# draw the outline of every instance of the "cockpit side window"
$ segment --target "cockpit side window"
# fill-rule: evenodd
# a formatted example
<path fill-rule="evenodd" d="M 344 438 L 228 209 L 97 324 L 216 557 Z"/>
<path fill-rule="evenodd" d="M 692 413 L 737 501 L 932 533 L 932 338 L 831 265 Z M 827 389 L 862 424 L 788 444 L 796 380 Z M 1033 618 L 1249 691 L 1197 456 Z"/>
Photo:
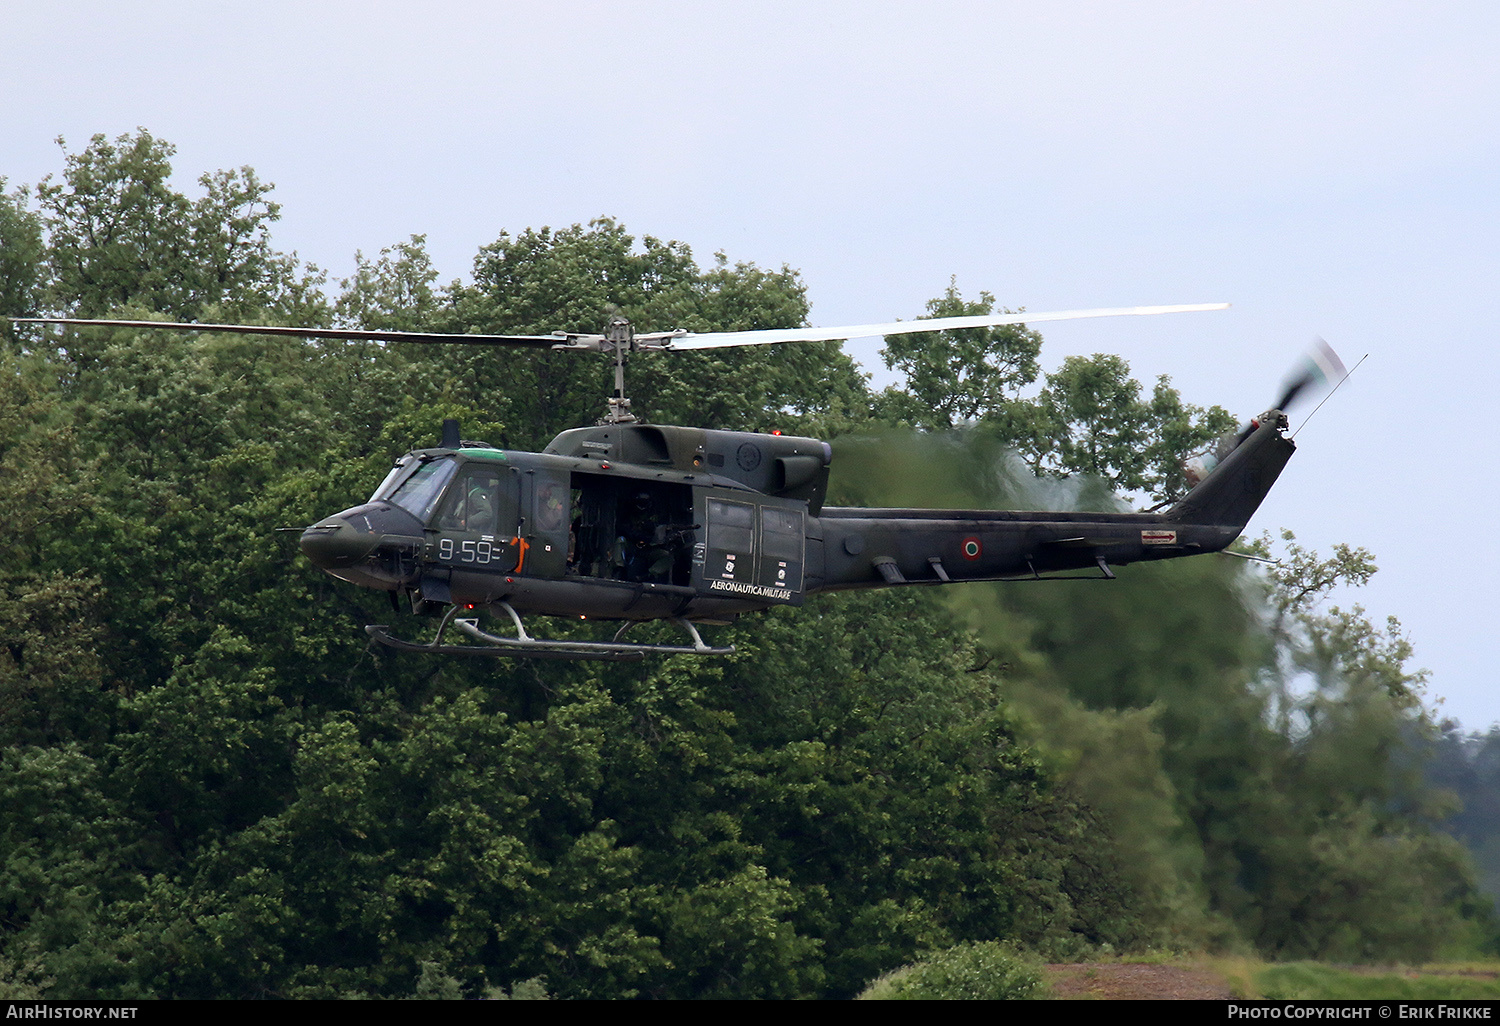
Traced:
<path fill-rule="evenodd" d="M 517 484 L 510 471 L 471 465 L 450 490 L 443 503 L 436 525 L 439 530 L 494 536 L 515 534 L 518 515 Z"/>
<path fill-rule="evenodd" d="M 451 458 L 431 461 L 423 464 L 392 493 L 388 500 L 413 514 L 425 524 L 440 495 L 457 468 L 457 462 Z"/>

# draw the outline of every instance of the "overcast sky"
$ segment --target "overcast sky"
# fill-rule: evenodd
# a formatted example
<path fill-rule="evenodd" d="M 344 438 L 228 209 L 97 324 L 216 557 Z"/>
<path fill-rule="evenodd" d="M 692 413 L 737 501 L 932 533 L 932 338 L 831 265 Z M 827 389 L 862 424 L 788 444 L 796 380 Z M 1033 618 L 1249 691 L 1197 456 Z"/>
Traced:
<path fill-rule="evenodd" d="M 635 232 L 686 241 L 698 254 L 800 269 L 810 290 L 815 326 L 911 318 L 955 276 L 960 290 L 1032 310 L 1229 300 L 1227 313 L 1046 325 L 1046 366 L 1073 354 L 1119 353 L 1145 383 L 1166 372 L 1189 400 L 1251 415 L 1273 401 L 1284 372 L 1316 334 L 1362 368 L 1298 438 L 1299 450 L 1250 531 L 1289 529 L 1321 550 L 1340 540 L 1375 550 L 1382 571 L 1368 589 L 1340 598 L 1405 623 L 1445 713 L 1476 729 L 1500 719 L 1497 488 L 1493 469 L 1500 233 L 1500 6 L 1492 3 L 815 3 L 348 3 L 52 2 L 6 5 L 0 83 L 0 173 L 15 186 L 61 170 L 60 134 L 70 150 L 141 127 L 175 144 L 183 187 L 203 171 L 249 164 L 275 185 L 284 212 L 274 240 L 341 277 L 365 254 L 422 232 L 445 279 L 466 275 L 477 248 L 507 231 L 615 216 Z M 850 345 L 880 383 L 879 342 Z"/>

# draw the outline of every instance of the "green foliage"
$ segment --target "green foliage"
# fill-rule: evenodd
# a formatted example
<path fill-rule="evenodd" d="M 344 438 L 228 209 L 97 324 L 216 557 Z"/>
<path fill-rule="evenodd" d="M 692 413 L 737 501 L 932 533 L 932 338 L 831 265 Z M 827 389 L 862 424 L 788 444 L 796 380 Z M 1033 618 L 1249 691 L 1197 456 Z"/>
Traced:
<path fill-rule="evenodd" d="M 637 332 L 665 330 L 742 330 L 803 325 L 807 314 L 806 289 L 792 270 L 768 271 L 718 255 L 713 269 L 701 271 L 687 246 L 646 236 L 639 243 L 612 219 L 599 219 L 588 225 L 505 234 L 479 252 L 472 286 L 454 286 L 449 293 L 450 308 L 436 319 L 447 330 L 544 335 L 555 330 L 596 332 L 617 312 L 629 318 Z M 869 411 L 863 379 L 835 343 L 717 350 L 683 361 L 667 353 L 638 355 L 630 382 L 635 406 L 657 421 L 706 424 L 735 429 L 808 430 L 814 421 L 844 423 Z M 540 448 L 558 431 L 597 419 L 601 398 L 613 389 L 606 361 L 580 360 L 576 354 L 539 351 L 526 360 L 495 360 L 483 352 L 445 352 L 440 359 L 471 400 L 494 405 L 510 430 L 503 443 L 514 448 Z"/>
<path fill-rule="evenodd" d="M 229 316 L 279 315 L 304 322 L 321 314 L 321 301 L 311 293 L 322 280 L 314 268 L 300 269 L 294 259 L 270 248 L 269 227 L 279 216 L 279 206 L 267 198 L 272 189 L 247 168 L 201 175 L 198 183 L 204 195 L 192 201 L 170 185 L 173 147 L 142 130 L 111 141 L 97 134 L 82 153 L 68 154 L 61 182 L 46 179 L 36 189 L 46 222 L 51 280 L 49 305 L 77 316 L 99 316 L 129 306 L 184 320 L 201 316 L 210 306 Z"/>
<path fill-rule="evenodd" d="M 1134 898 L 1138 938 L 1169 947 L 1252 946 L 1274 956 L 1358 959 L 1431 957 L 1453 937 L 1469 936 L 1484 914 L 1464 852 L 1430 826 L 1450 811 L 1446 797 L 1421 779 L 1423 745 L 1434 729 L 1422 703 L 1423 672 L 1408 669 L 1412 649 L 1397 624 L 1372 625 L 1359 610 L 1322 609 L 1322 599 L 1337 585 L 1363 583 L 1375 569 L 1368 553 L 1341 545 L 1326 559 L 1286 538 L 1287 557 L 1263 579 L 1237 562 L 1209 560 L 1125 568 L 1110 585 L 980 585 L 943 591 L 945 603 L 975 630 L 1019 718 L 1019 734 L 1038 743 L 1045 763 L 1102 818 L 1121 856 L 1119 872 Z M 1090 503 L 1088 494 L 1022 473 L 985 432 L 967 431 L 909 441 L 877 437 L 870 447 L 842 445 L 831 488 L 870 504 L 1045 508 Z"/>
<path fill-rule="evenodd" d="M 1133 938 L 1128 896 L 1111 874 L 1109 840 L 1069 793 L 1056 790 L 1017 736 L 993 676 L 977 668 L 970 643 L 932 599 L 916 592 L 823 598 L 793 616 L 770 618 L 738 642 L 751 656 L 727 670 L 724 684 L 748 703 L 739 716 L 754 736 L 789 739 L 766 757 L 764 797 L 748 796 L 764 834 L 784 839 L 766 853 L 809 893 L 818 895 L 819 932 L 840 955 L 829 963 L 836 992 L 852 992 L 885 967 L 905 959 L 918 947 L 1003 936 L 1064 955 L 1101 943 L 1128 944 Z M 799 797 L 771 799 L 794 781 Z"/>
<path fill-rule="evenodd" d="M 1120 490 L 1141 489 L 1145 483 L 1143 471 L 1148 429 L 1139 394 L 1140 384 L 1129 377 L 1129 365 L 1118 356 L 1097 354 L 1090 358 L 1068 357 L 1058 371 L 1048 376 L 1041 402 L 1049 415 L 1051 451 L 1043 452 L 1043 458 L 1050 456 L 1062 470 L 1104 478 Z"/>
<path fill-rule="evenodd" d="M 1160 377 L 1149 400 L 1143 398 L 1141 384 L 1130 377 L 1129 365 L 1117 356 L 1069 357 L 1036 394 L 1030 392 L 1039 375 L 1040 334 L 1020 324 L 1000 327 L 890 336 L 882 353 L 888 367 L 904 372 L 903 384 L 886 388 L 877 399 L 876 413 L 886 421 L 931 430 L 948 430 L 981 422 L 990 434 L 1021 454 L 1035 470 L 1058 476 L 1084 475 L 1106 484 L 1112 491 L 1149 493 L 1160 502 L 1183 495 L 1189 488 L 1182 467 L 1184 458 L 1235 427 L 1233 418 L 1218 406 L 1206 410 L 1183 402 L 1167 376 Z M 927 303 L 930 317 L 978 316 L 995 312 L 994 296 L 983 292 L 978 302 L 965 301 L 952 283 L 944 295 Z"/>
<path fill-rule="evenodd" d="M 1494 1001 L 1500 998 L 1500 986 L 1491 967 L 1485 973 L 1445 972 L 1440 968 L 1419 972 L 1359 972 L 1337 967 L 1298 962 L 1263 967 L 1254 974 L 1254 985 L 1260 998 L 1287 1001 L 1387 1001 L 1396 1000 L 1427 1001 Z"/>
<path fill-rule="evenodd" d="M 44 254 L 43 231 L 40 217 L 29 209 L 29 192 L 23 187 L 9 193 L 5 192 L 6 179 L 0 175 L 0 316 L 24 316 L 37 312 L 43 278 L 42 266 Z"/>
<path fill-rule="evenodd" d="M 1204 408 L 1184 402 L 1167 375 L 1160 375 L 1156 382 L 1145 418 L 1149 426 L 1143 461 L 1145 468 L 1143 487 L 1161 502 L 1184 495 L 1191 488 L 1184 469 L 1185 457 L 1204 451 L 1210 443 L 1234 431 L 1236 424 L 1233 416 L 1219 406 Z"/>
<path fill-rule="evenodd" d="M 549 1000 L 550 996 L 545 988 L 545 980 L 539 977 L 519 981 L 512 985 L 508 992 L 504 987 L 491 987 L 486 989 L 485 996 L 487 1000 Z"/>
<path fill-rule="evenodd" d="M 450 976 L 443 974 L 435 962 L 424 961 L 419 964 L 421 970 L 415 993 L 415 998 L 429 1000 L 457 1000 L 463 998 L 463 991 L 459 981 Z"/>
<path fill-rule="evenodd" d="M 1465 733 L 1456 721 L 1444 721 L 1437 736 L 1430 739 L 1423 762 L 1427 781 L 1454 801 L 1440 822 L 1440 829 L 1461 841 L 1474 857 L 1480 887 L 1484 894 L 1475 917 L 1476 934 L 1467 950 L 1458 949 L 1458 953 L 1493 955 L 1500 951 L 1500 927 L 1490 906 L 1500 893 L 1500 728 L 1493 726 L 1487 731 Z"/>
<path fill-rule="evenodd" d="M 1146 492 L 1161 502 L 1185 494 L 1188 484 L 1182 468 L 1184 458 L 1235 427 L 1231 415 L 1217 407 L 1206 410 L 1184 403 L 1166 375 L 1159 378 L 1149 402 L 1141 397 L 1141 385 L 1129 376 L 1129 365 L 1117 356 L 1098 354 L 1088 358 L 1068 357 L 1058 371 L 1048 375 L 1039 400 L 1046 432 L 1040 443 L 1034 443 L 1034 465 L 1065 474 L 1085 474 L 1108 481 L 1112 489 L 1123 492 Z"/>
<path fill-rule="evenodd" d="M 1112 588 L 917 590 L 835 595 L 717 629 L 733 659 L 613 665 L 431 660 L 369 651 L 360 627 L 390 617 L 381 597 L 311 569 L 274 527 L 299 526 L 363 498 L 403 450 L 433 442 L 442 417 L 460 416 L 466 436 L 519 447 L 593 418 L 607 368 L 569 353 L 494 357 L 433 347 L 337 346 L 124 331 L 22 336 L 0 357 L 0 733 L 0 989 L 30 998 L 481 996 L 510 981 L 510 997 L 849 997 L 883 972 L 953 947 L 983 962 L 997 939 L 1054 957 L 1208 939 L 1295 956 L 1415 957 L 1480 920 L 1463 852 L 1425 826 L 1445 809 L 1406 753 L 1431 731 L 1404 634 L 1317 603 L 1332 582 L 1358 579 L 1369 558 L 1351 549 L 1329 562 L 1298 550 L 1269 585 L 1210 561 L 1124 573 Z M 807 318 L 806 292 L 797 274 L 718 259 L 704 271 L 681 244 L 631 236 L 615 221 L 503 235 L 479 254 L 474 285 L 439 287 L 420 235 L 359 263 L 330 307 L 315 276 L 270 247 L 271 189 L 247 170 L 204 176 L 195 200 L 171 186 L 170 146 L 142 132 L 69 155 L 62 180 L 0 202 L 6 308 L 104 312 L 127 304 L 156 317 L 326 318 L 374 326 L 532 333 L 596 329 L 618 307 L 642 330 L 795 326 Z M 1107 487 L 1042 454 L 1049 407 L 1034 395 L 1037 336 L 1022 330 L 953 336 L 955 376 L 903 349 L 915 392 L 881 400 L 978 425 L 970 431 L 840 448 L 841 494 L 876 504 L 902 486 L 915 504 L 1114 507 Z M 814 432 L 868 427 L 871 399 L 854 365 L 831 344 L 636 360 L 637 401 L 662 420 Z M 1122 428 L 1099 424 L 1096 469 L 1127 487 L 1173 488 L 1163 468 L 1210 419 L 1160 386 L 1145 417 L 1146 459 L 1127 465 Z M 1045 383 L 1083 440 L 1088 398 L 1130 385 L 1126 368 L 1102 365 L 1103 377 Z M 973 309 L 951 289 L 934 315 Z M 1005 445 L 1050 468 L 1039 479 Z"/>
<path fill-rule="evenodd" d="M 1421 675 L 1405 668 L 1411 650 L 1396 625 L 1378 632 L 1358 611 L 1304 612 L 1295 633 L 1265 632 L 1265 622 L 1247 616 L 1235 586 L 1236 568 L 1210 564 L 1189 569 L 1142 568 L 1130 573 L 1124 596 L 1074 602 L 1068 615 L 1035 609 L 1053 596 L 1032 596 L 1033 644 L 1075 700 L 1120 723 L 1149 708 L 1166 781 L 1177 823 L 1158 836 L 1174 839 L 1166 862 L 1260 951 L 1279 956 L 1363 960 L 1431 958 L 1475 906 L 1472 872 L 1457 845 L 1429 828 L 1443 808 L 1442 798 L 1423 783 L 1413 743 L 1432 729 L 1419 700 Z M 1080 754 L 1070 779 L 1100 809 L 1131 810 L 1115 793 L 1121 762 L 1133 766 L 1148 747 L 1135 743 Z M 1038 719 L 1059 749 L 1078 749 L 1065 716 Z M 1270 608 L 1289 608 L 1286 588 L 1302 594 L 1307 577 L 1276 584 L 1281 593 Z M 1154 609 L 1152 630 L 1142 630 L 1132 609 Z M 1196 929 L 1210 941 L 1220 928 L 1208 919 Z M 1124 793 L 1136 801 L 1156 789 L 1135 786 Z M 1024 704 L 1039 711 L 1051 708 L 1034 697 Z"/>
<path fill-rule="evenodd" d="M 863 1000 L 1023 1000 L 1045 997 L 1046 993 L 1039 965 L 1005 945 L 993 942 L 960 945 L 931 955 L 916 964 L 905 967 L 876 981 L 858 997 Z"/>
<path fill-rule="evenodd" d="M 370 262 L 359 252 L 355 253 L 356 271 L 352 277 L 340 281 L 341 293 L 334 309 L 338 321 L 362 328 L 397 331 L 416 331 L 429 327 L 439 311 L 440 297 L 433 287 L 438 278 L 425 247 L 425 235 L 412 235 L 408 242 L 382 249 L 376 261 Z"/>
<path fill-rule="evenodd" d="M 905 378 L 902 388 L 888 387 L 880 398 L 882 414 L 888 419 L 924 427 L 949 428 L 987 416 L 1009 413 L 1039 374 L 1038 356 L 1042 342 L 1041 334 L 1018 325 L 889 336 L 881 353 L 888 368 L 901 370 Z M 943 296 L 927 302 L 927 317 L 938 318 L 987 315 L 995 312 L 995 298 L 983 291 L 978 301 L 965 301 L 953 281 Z"/>
<path fill-rule="evenodd" d="M 1342 544 L 1335 545 L 1333 555 L 1326 559 L 1298 544 L 1291 530 L 1282 530 L 1281 535 L 1281 556 L 1265 570 L 1271 584 L 1271 607 L 1275 615 L 1274 628 L 1282 633 L 1289 630 L 1288 618 L 1308 614 L 1335 588 L 1341 585 L 1362 586 L 1378 571 L 1373 555 L 1367 550 Z M 1273 551 L 1273 543 L 1268 533 L 1250 546 L 1255 553 L 1265 557 Z"/>

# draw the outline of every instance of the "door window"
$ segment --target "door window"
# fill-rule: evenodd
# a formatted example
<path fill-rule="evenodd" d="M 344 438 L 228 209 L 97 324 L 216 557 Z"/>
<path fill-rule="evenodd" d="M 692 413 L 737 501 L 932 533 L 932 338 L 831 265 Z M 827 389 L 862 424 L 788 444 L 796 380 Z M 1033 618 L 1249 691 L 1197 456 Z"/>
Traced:
<path fill-rule="evenodd" d="M 761 508 L 761 567 L 760 584 L 770 587 L 785 588 L 795 591 L 801 591 L 805 540 L 804 516 L 800 510 L 783 509 L 767 506 Z"/>
<path fill-rule="evenodd" d="M 753 576 L 754 506 L 747 504 L 715 499 L 708 499 L 708 559 L 705 569 L 705 579 L 750 582 Z"/>

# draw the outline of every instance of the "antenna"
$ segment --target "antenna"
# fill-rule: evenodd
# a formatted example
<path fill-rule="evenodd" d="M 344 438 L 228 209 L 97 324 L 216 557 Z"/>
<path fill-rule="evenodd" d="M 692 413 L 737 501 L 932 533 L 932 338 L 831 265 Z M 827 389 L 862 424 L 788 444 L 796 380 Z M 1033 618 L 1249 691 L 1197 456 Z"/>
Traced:
<path fill-rule="evenodd" d="M 1307 424 L 1312 418 L 1343 384 L 1359 367 L 1369 357 L 1368 352 L 1356 363 L 1355 367 L 1349 370 L 1334 387 L 1314 409 L 1290 437 L 1295 440 L 1296 436 Z"/>

